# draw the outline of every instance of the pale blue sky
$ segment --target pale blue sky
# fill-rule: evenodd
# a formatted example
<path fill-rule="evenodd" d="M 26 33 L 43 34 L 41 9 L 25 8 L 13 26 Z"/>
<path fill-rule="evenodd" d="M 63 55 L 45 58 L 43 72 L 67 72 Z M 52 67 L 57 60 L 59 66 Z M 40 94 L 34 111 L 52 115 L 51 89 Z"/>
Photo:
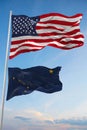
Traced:
<path fill-rule="evenodd" d="M 6 49 L 7 38 L 9 17 L 10 9 L 14 15 L 19 15 L 21 14 L 31 16 L 35 16 L 47 13 L 53 12 L 60 13 L 66 15 L 71 16 L 78 13 L 82 13 L 83 15 L 80 26 L 81 30 L 85 37 L 84 46 L 74 49 L 67 51 L 50 47 L 47 47 L 42 50 L 36 52 L 32 52 L 19 55 L 11 60 L 8 61 L 8 67 L 15 67 L 26 68 L 34 66 L 42 65 L 44 66 L 51 67 L 62 66 L 62 68 L 60 72 L 60 80 L 62 81 L 63 85 L 63 90 L 59 92 L 51 94 L 51 95 L 39 92 L 34 92 L 28 95 L 15 97 L 8 101 L 5 101 L 4 119 L 3 126 L 3 130 L 49 130 L 47 129 L 54 130 L 87 130 L 87 78 L 86 80 L 87 74 L 87 19 L 87 0 L 31 0 L 20 0 L 22 1 L 14 0 L 0 0 L 0 58 L 1 56 L 0 63 L 0 106 L 1 104 L 2 89 L 3 83 L 4 69 Z M 8 85 L 8 81 L 7 79 L 6 90 L 7 90 Z M 0 107 L 0 114 L 1 112 L 1 105 Z"/>

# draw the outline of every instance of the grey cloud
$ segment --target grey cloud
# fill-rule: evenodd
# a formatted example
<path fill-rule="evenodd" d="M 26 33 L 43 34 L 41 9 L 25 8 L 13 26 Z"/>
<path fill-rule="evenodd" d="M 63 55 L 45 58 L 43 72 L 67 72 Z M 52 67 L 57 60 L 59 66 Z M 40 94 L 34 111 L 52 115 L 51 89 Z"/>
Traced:
<path fill-rule="evenodd" d="M 31 125 L 35 124 L 39 125 L 40 123 L 40 125 L 45 123 L 46 124 L 52 125 L 63 124 L 67 124 L 75 126 L 75 125 L 82 126 L 87 126 L 87 118 L 83 118 L 79 119 L 81 118 L 76 119 L 72 118 L 73 119 L 63 119 L 59 120 L 57 119 L 53 121 L 49 120 L 41 120 L 30 118 L 25 117 L 21 116 L 17 116 L 13 118 L 18 119 L 24 122 L 27 122 L 31 124 Z"/>
<path fill-rule="evenodd" d="M 48 124 L 53 124 L 53 121 L 47 120 L 43 121 Z"/>
<path fill-rule="evenodd" d="M 87 119 L 62 119 L 60 120 L 54 120 L 55 124 L 64 124 L 77 125 L 81 126 L 86 125 L 87 125 Z"/>
<path fill-rule="evenodd" d="M 83 128 L 78 127 L 80 128 L 75 127 L 77 128 L 69 128 L 66 130 L 87 130 L 87 126 L 86 128 L 81 127 Z"/>
<path fill-rule="evenodd" d="M 26 122 L 31 120 L 31 118 L 28 118 L 20 116 L 16 116 L 15 119 L 18 119 Z"/>
<path fill-rule="evenodd" d="M 39 120 L 36 120 L 34 119 L 21 116 L 16 116 L 13 118 L 20 120 L 24 122 L 28 122 L 29 124 L 29 122 L 33 124 L 35 121 L 37 124 L 41 124 L 42 122 L 48 124 L 53 124 L 53 121 L 47 120 L 41 120 L 43 121 Z"/>

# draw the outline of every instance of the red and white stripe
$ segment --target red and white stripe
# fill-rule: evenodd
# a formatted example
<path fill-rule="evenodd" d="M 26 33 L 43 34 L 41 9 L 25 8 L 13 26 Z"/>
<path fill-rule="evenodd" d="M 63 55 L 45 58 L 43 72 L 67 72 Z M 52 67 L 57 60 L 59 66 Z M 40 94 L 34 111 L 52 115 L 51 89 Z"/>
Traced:
<path fill-rule="evenodd" d="M 61 14 L 55 13 L 48 13 L 50 14 L 45 14 L 40 16 L 40 21 L 37 23 L 36 27 L 36 31 L 38 35 L 39 36 L 26 36 L 16 37 L 12 38 L 11 46 L 10 51 L 10 59 L 16 56 L 21 53 L 27 52 L 40 50 L 47 46 L 50 46 L 58 48 L 67 50 L 70 49 L 82 46 L 84 42 L 84 37 L 82 33 L 80 31 L 80 21 L 82 18 L 82 14 L 77 14 L 73 16 L 69 17 Z"/>

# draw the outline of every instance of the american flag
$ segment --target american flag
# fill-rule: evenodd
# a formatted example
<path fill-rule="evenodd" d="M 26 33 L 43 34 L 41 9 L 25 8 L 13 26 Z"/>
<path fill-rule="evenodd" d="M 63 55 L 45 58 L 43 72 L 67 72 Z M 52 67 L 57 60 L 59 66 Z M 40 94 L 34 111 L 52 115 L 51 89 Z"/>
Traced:
<path fill-rule="evenodd" d="M 84 42 L 84 37 L 82 33 L 80 31 L 80 22 L 82 18 L 82 14 L 76 14 L 72 16 L 66 16 L 62 14 L 56 13 L 47 13 L 49 14 L 44 14 L 39 16 L 33 17 L 29 17 L 25 15 L 12 15 L 12 35 L 10 53 L 10 60 L 19 54 L 27 52 L 40 50 L 47 46 L 50 46 L 58 48 L 67 50 L 70 49 L 82 46 Z"/>

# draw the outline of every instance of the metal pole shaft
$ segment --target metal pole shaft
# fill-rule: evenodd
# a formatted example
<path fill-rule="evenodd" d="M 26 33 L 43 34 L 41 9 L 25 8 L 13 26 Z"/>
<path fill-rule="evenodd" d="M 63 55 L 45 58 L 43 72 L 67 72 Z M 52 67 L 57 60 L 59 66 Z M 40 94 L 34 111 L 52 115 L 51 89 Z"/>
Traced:
<path fill-rule="evenodd" d="M 11 21 L 12 11 L 10 11 L 9 21 L 8 30 L 7 44 L 6 51 L 5 63 L 4 70 L 4 75 L 3 84 L 2 97 L 1 110 L 1 115 L 0 126 L 0 130 L 2 130 L 3 124 L 3 120 L 4 110 L 5 98 L 6 84 L 6 77 L 8 64 L 8 57 L 9 47 L 10 37 L 10 33 Z"/>

